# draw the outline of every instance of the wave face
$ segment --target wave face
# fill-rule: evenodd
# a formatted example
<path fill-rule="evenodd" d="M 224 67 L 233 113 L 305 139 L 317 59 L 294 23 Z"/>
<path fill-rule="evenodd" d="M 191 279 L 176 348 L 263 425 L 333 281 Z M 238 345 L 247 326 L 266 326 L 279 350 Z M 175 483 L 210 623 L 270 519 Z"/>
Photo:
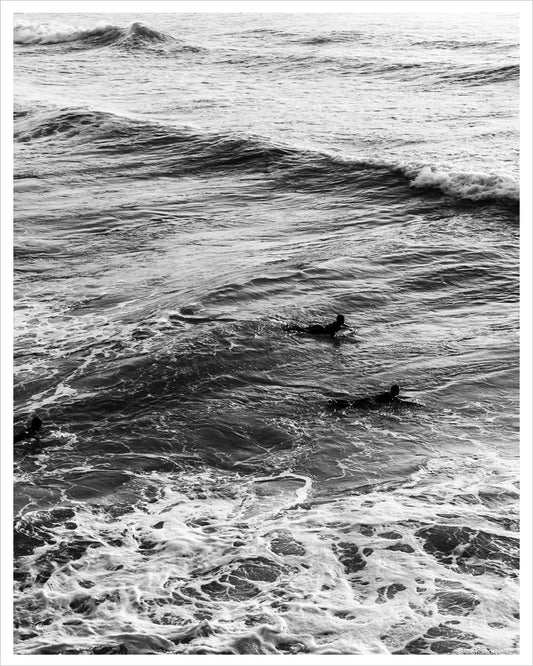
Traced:
<path fill-rule="evenodd" d="M 17 15 L 14 47 L 13 416 L 16 436 L 38 415 L 40 441 L 18 438 L 14 446 L 14 650 L 19 655 L 227 655 L 363 655 L 514 655 L 519 653 L 519 220 L 517 20 L 485 14 L 484 20 L 451 12 L 446 17 L 429 14 L 121 14 Z M 347 326 L 334 337 L 305 335 L 308 325 L 334 322 L 343 313 Z M 394 407 L 371 398 L 396 384 L 406 402 Z M 332 412 L 331 403 L 355 405 Z"/>
<path fill-rule="evenodd" d="M 469 173 L 454 169 L 453 165 L 410 165 L 387 163 L 378 159 L 368 160 L 341 158 L 323 153 L 267 143 L 263 140 L 246 137 L 200 134 L 189 129 L 137 121 L 107 113 L 78 110 L 59 110 L 46 113 L 31 114 L 18 112 L 19 122 L 15 129 L 15 141 L 22 142 L 37 140 L 66 140 L 90 146 L 100 154 L 108 153 L 126 156 L 125 163 L 129 169 L 131 161 L 142 155 L 145 159 L 139 171 L 177 176 L 192 169 L 207 172 L 213 170 L 237 170 L 266 173 L 281 186 L 297 183 L 300 187 L 348 190 L 362 179 L 371 187 L 373 177 L 376 184 L 389 182 L 393 187 L 401 184 L 405 175 L 409 186 L 418 189 L 437 190 L 457 200 L 519 202 L 519 186 L 512 177 L 487 173 Z"/>

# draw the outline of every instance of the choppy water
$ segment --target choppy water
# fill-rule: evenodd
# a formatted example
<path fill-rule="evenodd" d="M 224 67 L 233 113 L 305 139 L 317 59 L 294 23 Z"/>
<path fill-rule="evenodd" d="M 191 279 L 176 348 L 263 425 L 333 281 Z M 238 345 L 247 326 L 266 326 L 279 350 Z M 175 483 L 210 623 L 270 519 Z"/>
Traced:
<path fill-rule="evenodd" d="M 222 653 L 267 654 L 513 654 L 519 650 L 518 547 L 518 21 L 516 16 L 420 15 L 69 15 L 17 15 L 14 28 L 15 148 L 15 419 L 19 427 L 34 413 L 43 419 L 43 447 L 15 451 L 15 649 L 19 654 Z M 385 390 L 394 382 L 423 407 L 415 410 L 330 413 L 326 401 L 336 395 L 364 396 Z M 334 342 L 287 333 L 287 322 L 331 321 L 339 312 L 355 331 Z"/>

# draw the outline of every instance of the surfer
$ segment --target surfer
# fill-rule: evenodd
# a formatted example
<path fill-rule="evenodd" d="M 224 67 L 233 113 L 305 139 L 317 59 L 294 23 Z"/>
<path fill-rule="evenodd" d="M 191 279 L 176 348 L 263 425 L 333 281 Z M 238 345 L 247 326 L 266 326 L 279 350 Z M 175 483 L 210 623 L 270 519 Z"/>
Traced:
<path fill-rule="evenodd" d="M 415 403 L 399 397 L 400 388 L 397 384 L 393 384 L 390 390 L 370 397 L 352 400 L 342 399 L 333 399 L 328 402 L 328 408 L 335 411 L 349 409 L 377 409 L 383 406 L 388 406 L 392 408 L 419 406 Z"/>
<path fill-rule="evenodd" d="M 39 417 L 35 416 L 31 421 L 29 425 L 22 428 L 23 429 L 14 435 L 14 443 L 18 443 L 24 440 L 28 440 L 35 439 L 38 443 L 40 440 L 38 433 L 42 425 L 42 421 Z"/>
<path fill-rule="evenodd" d="M 287 326 L 286 330 L 301 333 L 306 333 L 312 335 L 327 335 L 334 338 L 337 332 L 342 329 L 347 327 L 345 324 L 345 316 L 338 314 L 335 321 L 325 325 L 319 324 L 313 324 L 308 326 L 290 325 Z"/>

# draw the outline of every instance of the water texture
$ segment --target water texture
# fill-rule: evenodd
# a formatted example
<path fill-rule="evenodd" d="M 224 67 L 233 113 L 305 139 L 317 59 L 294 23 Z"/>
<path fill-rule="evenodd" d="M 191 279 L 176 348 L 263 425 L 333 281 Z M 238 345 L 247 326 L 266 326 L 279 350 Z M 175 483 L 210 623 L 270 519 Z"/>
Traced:
<path fill-rule="evenodd" d="M 14 26 L 14 163 L 15 429 L 36 414 L 43 420 L 42 442 L 15 448 L 15 649 L 18 654 L 514 654 L 519 651 L 518 378 L 519 355 L 518 16 L 313 14 L 18 14 Z M 330 398 L 362 397 L 388 390 L 395 382 L 418 408 L 328 411 Z M 286 331 L 286 325 L 333 321 L 342 312 L 350 329 L 333 341 Z"/>

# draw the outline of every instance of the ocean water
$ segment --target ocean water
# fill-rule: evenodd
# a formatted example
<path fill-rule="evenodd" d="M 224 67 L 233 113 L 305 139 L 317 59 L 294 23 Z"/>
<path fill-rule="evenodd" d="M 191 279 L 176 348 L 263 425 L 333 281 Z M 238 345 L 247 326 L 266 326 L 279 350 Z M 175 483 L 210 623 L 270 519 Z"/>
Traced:
<path fill-rule="evenodd" d="M 15 447 L 15 651 L 19 654 L 460 654 L 517 654 L 519 630 L 518 454 L 519 444 L 518 16 L 514 15 L 414 14 L 17 14 L 14 21 L 14 378 L 16 430 L 36 414 L 43 420 L 41 444 Z M 418 409 L 330 412 L 327 400 L 342 395 L 361 397 L 387 390 L 396 382 Z M 334 341 L 287 332 L 287 323 L 331 322 L 341 312 L 351 329 Z"/>

